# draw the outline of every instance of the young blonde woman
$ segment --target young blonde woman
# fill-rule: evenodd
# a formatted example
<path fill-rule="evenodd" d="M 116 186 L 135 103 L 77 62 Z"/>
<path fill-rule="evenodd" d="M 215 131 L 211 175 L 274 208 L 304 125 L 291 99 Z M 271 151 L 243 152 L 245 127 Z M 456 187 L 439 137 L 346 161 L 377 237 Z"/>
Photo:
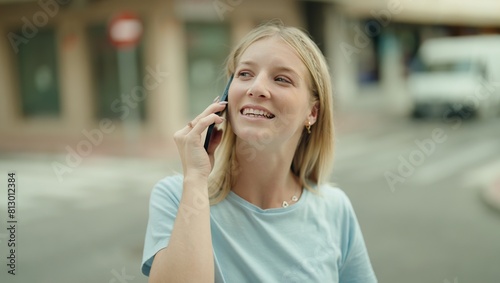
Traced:
<path fill-rule="evenodd" d="M 227 74 L 234 77 L 230 85 L 228 103 L 216 101 L 174 135 L 183 166 L 183 175 L 171 176 L 160 181 L 153 190 L 150 201 L 150 211 L 143 256 L 142 272 L 150 278 L 150 282 L 337 282 L 350 282 L 369 283 L 377 281 L 371 265 L 357 219 L 347 196 L 340 190 L 325 183 L 333 157 L 334 134 L 330 78 L 325 60 L 318 48 L 306 34 L 298 29 L 277 24 L 266 24 L 251 31 L 230 54 L 227 63 Z M 213 135 L 208 152 L 203 148 L 204 132 L 214 122 L 221 129 Z M 214 113 L 225 110 L 225 115 L 220 117 Z"/>

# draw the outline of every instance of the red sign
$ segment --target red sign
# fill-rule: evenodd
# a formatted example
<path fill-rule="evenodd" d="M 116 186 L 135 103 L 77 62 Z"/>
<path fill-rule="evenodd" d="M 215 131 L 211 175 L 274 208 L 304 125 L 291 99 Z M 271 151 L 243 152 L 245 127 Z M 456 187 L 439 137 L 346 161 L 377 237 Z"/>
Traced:
<path fill-rule="evenodd" d="M 143 31 L 143 27 L 142 22 L 138 16 L 132 12 L 121 12 L 112 18 L 109 24 L 108 29 L 108 34 L 111 42 L 115 47 L 120 48 L 128 48 L 135 47 L 141 39 Z"/>

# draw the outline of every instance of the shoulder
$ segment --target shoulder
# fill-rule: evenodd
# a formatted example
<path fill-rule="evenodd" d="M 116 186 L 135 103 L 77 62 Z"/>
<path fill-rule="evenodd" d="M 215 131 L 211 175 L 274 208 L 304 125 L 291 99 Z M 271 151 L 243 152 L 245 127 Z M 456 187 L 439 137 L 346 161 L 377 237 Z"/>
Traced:
<path fill-rule="evenodd" d="M 183 183 L 183 176 L 179 174 L 175 174 L 177 175 L 168 176 L 158 181 L 153 188 L 150 199 L 150 203 L 153 204 L 157 202 L 170 201 L 175 203 L 179 203 L 182 195 Z"/>
<path fill-rule="evenodd" d="M 327 183 L 319 185 L 316 189 L 316 192 L 310 193 L 310 200 L 309 207 L 314 207 L 314 210 L 328 219 L 339 224 L 343 223 L 348 222 L 354 217 L 354 211 L 350 200 L 347 194 L 343 190 L 332 184 Z"/>
<path fill-rule="evenodd" d="M 341 189 L 333 184 L 329 183 L 325 183 L 318 186 L 316 190 L 318 191 L 313 194 L 317 200 L 323 202 L 327 205 L 331 207 L 343 208 L 350 207 L 351 203 L 346 193 Z"/>
<path fill-rule="evenodd" d="M 343 200 L 347 198 L 347 196 L 343 190 L 338 187 L 334 184 L 330 183 L 323 183 L 317 187 L 317 189 L 320 195 L 323 195 L 328 198 Z"/>

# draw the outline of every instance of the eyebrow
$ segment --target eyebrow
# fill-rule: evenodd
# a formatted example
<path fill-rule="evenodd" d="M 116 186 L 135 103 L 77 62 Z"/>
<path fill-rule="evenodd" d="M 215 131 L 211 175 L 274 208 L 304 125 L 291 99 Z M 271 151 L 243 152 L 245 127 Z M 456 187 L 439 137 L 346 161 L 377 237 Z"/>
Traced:
<path fill-rule="evenodd" d="M 272 68 L 274 68 L 280 71 L 283 71 L 291 73 L 300 78 L 301 76 L 293 69 L 289 67 L 285 66 L 278 65 L 278 66 Z M 237 65 L 244 65 L 255 66 L 257 65 L 254 61 L 248 60 L 246 60 L 241 62 Z"/>

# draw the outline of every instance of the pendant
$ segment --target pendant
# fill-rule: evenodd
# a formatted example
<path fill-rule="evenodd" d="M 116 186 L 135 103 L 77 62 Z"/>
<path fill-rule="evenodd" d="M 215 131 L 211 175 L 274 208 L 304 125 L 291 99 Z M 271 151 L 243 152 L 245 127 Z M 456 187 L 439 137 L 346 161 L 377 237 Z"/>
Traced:
<path fill-rule="evenodd" d="M 284 208 L 288 207 L 289 205 L 290 204 L 286 201 L 283 201 L 282 206 Z M 298 198 L 295 194 L 291 199 L 291 201 L 296 202 L 298 201 Z"/>

